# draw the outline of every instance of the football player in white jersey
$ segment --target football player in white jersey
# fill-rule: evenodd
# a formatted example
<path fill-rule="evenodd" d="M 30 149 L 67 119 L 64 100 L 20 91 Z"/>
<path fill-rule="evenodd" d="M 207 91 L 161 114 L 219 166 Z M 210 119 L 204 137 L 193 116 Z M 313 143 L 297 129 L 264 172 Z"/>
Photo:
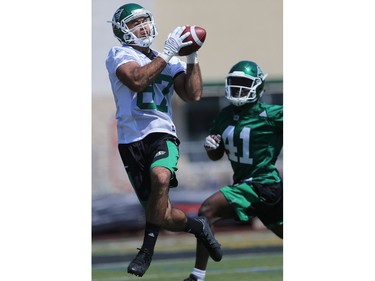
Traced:
<path fill-rule="evenodd" d="M 150 48 L 153 40 L 157 34 L 157 30 L 152 14 L 140 5 L 132 3 L 121 6 L 116 10 L 111 22 L 114 35 L 122 45 L 111 48 L 106 60 L 106 64 L 117 109 L 116 114 L 119 152 L 131 183 L 145 211 L 146 217 L 146 223 L 143 243 L 138 253 L 128 266 L 128 272 L 142 277 L 150 265 L 156 241 L 161 228 L 171 231 L 185 231 L 193 234 L 204 244 L 213 260 L 220 261 L 222 257 L 221 246 L 212 234 L 207 218 L 203 217 L 189 218 L 181 210 L 172 208 L 168 193 L 170 187 L 176 187 L 178 183 L 176 178 L 177 164 L 179 157 L 178 147 L 179 143 L 172 117 L 171 101 L 174 90 L 181 99 L 187 102 L 199 101 L 202 94 L 202 78 L 196 52 L 187 56 L 187 63 L 183 62 L 176 56 L 181 48 L 193 42 L 182 42 L 190 33 L 181 35 L 185 27 L 178 27 L 167 37 L 162 53 Z"/>

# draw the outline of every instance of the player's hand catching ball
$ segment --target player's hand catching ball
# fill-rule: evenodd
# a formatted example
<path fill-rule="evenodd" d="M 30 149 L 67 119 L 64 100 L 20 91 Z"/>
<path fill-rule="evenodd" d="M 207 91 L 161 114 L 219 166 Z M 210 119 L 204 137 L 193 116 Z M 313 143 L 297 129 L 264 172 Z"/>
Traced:
<path fill-rule="evenodd" d="M 210 135 L 206 137 L 204 147 L 207 151 L 214 150 L 218 148 L 220 144 L 221 140 L 221 136 L 219 135 Z"/>
<path fill-rule="evenodd" d="M 165 41 L 165 45 L 163 51 L 159 56 L 162 58 L 168 63 L 169 61 L 173 56 L 178 55 L 180 49 L 193 43 L 192 41 L 183 42 L 190 34 L 190 32 L 184 33 L 186 34 L 181 35 L 185 29 L 185 25 L 181 27 L 177 27 L 173 32 L 169 34 L 167 40 Z"/>

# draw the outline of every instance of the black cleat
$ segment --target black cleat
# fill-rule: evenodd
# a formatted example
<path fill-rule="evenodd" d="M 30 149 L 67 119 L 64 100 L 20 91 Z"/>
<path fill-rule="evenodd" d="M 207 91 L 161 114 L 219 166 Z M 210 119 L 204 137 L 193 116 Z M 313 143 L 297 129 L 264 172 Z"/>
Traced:
<path fill-rule="evenodd" d="M 195 275 L 191 274 L 190 275 L 188 278 L 184 279 L 184 281 L 197 281 L 197 277 Z"/>
<path fill-rule="evenodd" d="M 215 261 L 220 261 L 222 258 L 222 253 L 221 246 L 214 236 L 209 225 L 208 219 L 205 217 L 201 216 L 194 219 L 199 221 L 203 224 L 203 228 L 202 232 L 196 235 L 195 235 L 198 240 L 199 241 L 204 245 L 208 252 L 211 258 Z"/>
<path fill-rule="evenodd" d="M 127 272 L 131 274 L 135 275 L 139 277 L 142 277 L 149 267 L 151 263 L 152 259 L 152 254 L 146 249 L 139 249 L 138 247 L 139 252 L 135 258 L 131 261 L 128 267 Z"/>

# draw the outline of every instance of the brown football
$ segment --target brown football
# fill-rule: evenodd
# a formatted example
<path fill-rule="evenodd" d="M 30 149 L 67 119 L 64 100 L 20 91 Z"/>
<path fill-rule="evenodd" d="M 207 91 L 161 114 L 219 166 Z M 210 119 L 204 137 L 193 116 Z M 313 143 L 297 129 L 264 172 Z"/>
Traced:
<path fill-rule="evenodd" d="M 206 30 L 203 28 L 198 26 L 192 25 L 194 26 L 187 25 L 185 29 L 182 34 L 182 35 L 186 33 L 186 32 L 190 32 L 190 35 L 182 42 L 193 41 L 191 45 L 181 48 L 178 54 L 181 56 L 185 56 L 190 54 L 199 50 L 203 44 L 206 38 Z"/>

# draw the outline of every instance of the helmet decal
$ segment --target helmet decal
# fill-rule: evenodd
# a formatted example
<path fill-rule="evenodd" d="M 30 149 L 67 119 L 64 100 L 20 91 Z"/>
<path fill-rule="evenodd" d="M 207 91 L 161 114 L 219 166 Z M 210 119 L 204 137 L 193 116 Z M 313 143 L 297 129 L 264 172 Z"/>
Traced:
<path fill-rule="evenodd" d="M 120 21 L 120 17 L 123 11 L 122 7 L 121 9 L 120 7 L 115 13 L 113 17 L 116 22 L 119 22 Z"/>

